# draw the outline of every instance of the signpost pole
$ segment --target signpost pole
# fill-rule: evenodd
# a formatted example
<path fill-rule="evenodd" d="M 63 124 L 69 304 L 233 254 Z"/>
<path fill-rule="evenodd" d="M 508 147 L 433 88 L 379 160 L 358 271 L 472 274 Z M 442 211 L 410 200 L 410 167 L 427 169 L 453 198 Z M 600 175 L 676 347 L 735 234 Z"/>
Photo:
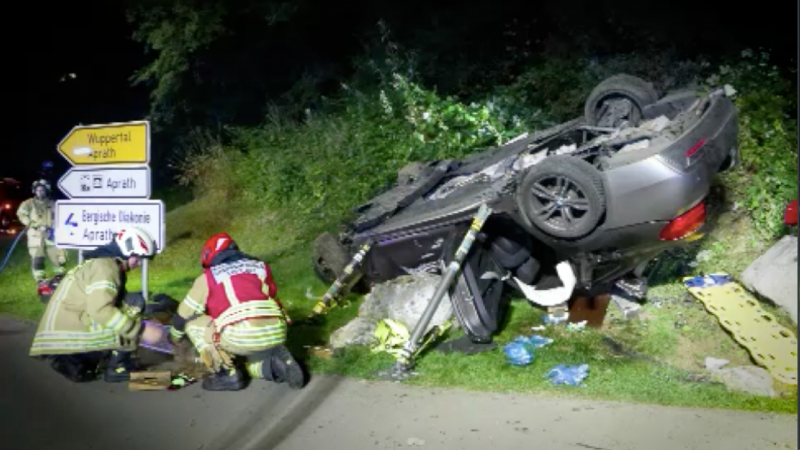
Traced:
<path fill-rule="evenodd" d="M 78 265 L 83 264 L 84 260 L 84 255 L 83 250 L 79 250 L 78 253 Z"/>
<path fill-rule="evenodd" d="M 149 259 L 143 259 L 142 263 L 141 278 L 141 282 L 142 294 L 146 302 L 149 298 L 148 287 L 148 277 Z"/>

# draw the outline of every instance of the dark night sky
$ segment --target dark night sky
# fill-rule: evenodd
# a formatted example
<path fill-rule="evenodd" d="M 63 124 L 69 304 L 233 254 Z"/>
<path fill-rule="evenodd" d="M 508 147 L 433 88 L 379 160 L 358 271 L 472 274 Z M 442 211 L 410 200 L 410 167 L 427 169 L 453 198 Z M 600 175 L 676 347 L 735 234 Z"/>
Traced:
<path fill-rule="evenodd" d="M 44 160 L 49 159 L 56 163 L 59 174 L 68 165 L 56 151 L 57 144 L 74 125 L 142 119 L 147 110 L 147 90 L 131 89 L 128 77 L 145 62 L 141 46 L 129 39 L 131 33 L 121 6 L 115 6 L 116 2 L 84 0 L 79 2 L 56 2 L 38 6 L 46 9 L 46 14 L 38 14 L 36 42 L 26 46 L 24 58 L 26 66 L 23 92 L 12 93 L 24 104 L 23 126 L 27 133 L 14 135 L 13 147 L 22 151 L 22 155 L 3 162 L 1 176 L 13 175 L 29 181 Z M 77 78 L 59 82 L 61 77 L 74 72 Z"/>
<path fill-rule="evenodd" d="M 48 159 L 57 163 L 56 176 L 69 166 L 56 151 L 56 146 L 74 125 L 139 120 L 145 116 L 148 103 L 147 88 L 131 88 L 129 79 L 135 70 L 143 66 L 147 61 L 141 45 L 130 40 L 131 30 L 125 19 L 123 7 L 118 1 L 80 0 L 75 2 L 58 2 L 31 6 L 42 10 L 31 13 L 36 17 L 36 44 L 28 44 L 18 60 L 25 61 L 22 86 L 11 94 L 24 104 L 21 128 L 28 133 L 13 133 L 11 148 L 15 154 L 11 159 L 7 156 L 0 165 L 0 176 L 14 176 L 29 181 L 43 161 Z M 731 33 L 738 34 L 740 29 L 750 36 L 764 36 L 795 54 L 797 46 L 796 4 L 787 7 L 788 2 L 775 0 L 787 11 L 785 15 L 761 1 L 756 11 L 729 3 L 721 9 L 708 6 L 701 14 L 709 21 L 721 21 L 736 14 L 744 26 L 731 26 Z M 74 72 L 77 78 L 59 82 L 60 77 Z M 651 7 L 656 10 L 662 6 L 654 2 Z M 701 27 L 693 27 L 693 32 L 703 32 Z M 676 33 L 687 32 L 676 25 Z M 670 9 L 679 8 L 675 3 Z M 10 148 L 4 155 L 11 155 Z"/>

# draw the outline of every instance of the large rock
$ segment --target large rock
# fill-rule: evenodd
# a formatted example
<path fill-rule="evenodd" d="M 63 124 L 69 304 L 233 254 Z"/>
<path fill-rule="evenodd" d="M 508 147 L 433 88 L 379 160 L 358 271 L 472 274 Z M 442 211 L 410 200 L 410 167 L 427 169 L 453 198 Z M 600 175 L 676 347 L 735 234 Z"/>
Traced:
<path fill-rule="evenodd" d="M 411 276 L 400 277 L 392 282 L 393 286 L 390 297 L 385 300 L 388 306 L 388 317 L 405 325 L 411 333 L 414 329 L 424 310 L 431 300 L 436 289 L 441 279 L 439 275 L 422 273 Z M 426 331 L 447 321 L 453 314 L 452 305 L 448 294 L 446 293 L 434 315 Z"/>
<path fill-rule="evenodd" d="M 378 321 L 388 318 L 403 324 L 412 332 L 423 312 L 430 301 L 441 279 L 440 275 L 422 272 L 411 275 L 402 276 L 388 282 L 375 285 L 370 293 L 366 295 L 364 300 L 359 309 L 359 316 L 345 326 L 334 332 L 331 337 L 331 345 L 334 349 L 350 345 L 369 345 L 375 340 L 374 333 Z M 445 322 L 452 317 L 453 313 L 449 295 L 445 294 L 429 325 L 428 330 Z"/>
<path fill-rule="evenodd" d="M 725 384 L 729 389 L 748 393 L 752 395 L 774 398 L 778 396 L 773 387 L 773 380 L 768 371 L 763 368 L 755 366 L 738 366 L 740 367 L 725 368 L 712 371 L 713 376 Z"/>
<path fill-rule="evenodd" d="M 741 277 L 742 283 L 750 290 L 755 292 L 772 301 L 787 311 L 797 325 L 798 309 L 798 287 L 797 238 L 793 236 L 785 236 L 754 262 L 744 271 Z"/>
<path fill-rule="evenodd" d="M 330 345 L 333 349 L 337 349 L 352 345 L 358 345 L 369 346 L 373 344 L 376 340 L 374 333 L 377 326 L 377 321 L 371 318 L 357 317 L 346 325 L 333 332 L 330 338 Z"/>
<path fill-rule="evenodd" d="M 360 306 L 358 314 L 361 317 L 368 317 L 377 320 L 388 318 L 389 304 L 390 300 L 397 297 L 396 286 L 393 282 L 388 282 L 375 285 L 369 293 L 365 296 L 364 300 Z"/>
<path fill-rule="evenodd" d="M 706 357 L 705 362 L 706 368 L 717 381 L 721 382 L 727 387 L 732 390 L 744 392 L 758 396 L 774 398 L 778 395 L 773 386 L 773 378 L 767 370 L 761 367 L 753 366 L 742 366 L 725 368 L 731 361 L 710 357 Z"/>

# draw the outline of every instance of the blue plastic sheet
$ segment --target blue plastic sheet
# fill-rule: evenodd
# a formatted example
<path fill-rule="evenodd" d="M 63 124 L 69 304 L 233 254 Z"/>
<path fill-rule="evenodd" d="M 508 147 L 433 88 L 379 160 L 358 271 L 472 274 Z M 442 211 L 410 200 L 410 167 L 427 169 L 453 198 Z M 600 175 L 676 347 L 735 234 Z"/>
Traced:
<path fill-rule="evenodd" d="M 508 359 L 508 363 L 518 366 L 526 366 L 533 362 L 534 358 L 534 354 L 532 350 L 525 345 L 515 341 L 504 346 L 504 351 Z"/>
<path fill-rule="evenodd" d="M 533 350 L 540 348 L 553 342 L 553 340 L 539 335 L 532 335 L 528 337 L 519 336 L 510 343 L 504 346 L 504 351 L 508 359 L 508 363 L 518 366 L 526 366 L 533 362 L 535 356 Z"/>
<path fill-rule="evenodd" d="M 562 385 L 579 386 L 588 375 L 589 368 L 589 364 L 574 365 L 568 366 L 561 364 L 559 364 L 549 371 L 544 377 L 549 378 L 553 385 Z"/>
<path fill-rule="evenodd" d="M 699 287 L 707 287 L 726 284 L 733 281 L 733 278 L 729 275 L 718 275 L 710 274 L 712 275 L 700 276 L 694 277 L 683 282 L 687 288 Z"/>

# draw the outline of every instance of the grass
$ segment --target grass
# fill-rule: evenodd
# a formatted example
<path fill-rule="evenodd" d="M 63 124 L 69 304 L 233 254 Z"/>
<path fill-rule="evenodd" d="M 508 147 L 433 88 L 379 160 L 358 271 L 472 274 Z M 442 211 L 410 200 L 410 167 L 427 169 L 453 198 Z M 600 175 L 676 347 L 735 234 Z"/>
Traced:
<path fill-rule="evenodd" d="M 630 333 L 631 324 L 611 326 L 601 331 L 588 329 L 582 332 L 572 332 L 559 328 L 549 328 L 540 334 L 554 339 L 555 343 L 536 351 L 534 363 L 526 367 L 516 367 L 506 363 L 501 346 L 519 335 L 531 335 L 530 327 L 540 323 L 540 312 L 524 302 L 512 302 L 509 323 L 496 339 L 501 345 L 496 350 L 478 355 L 443 354 L 431 349 L 420 360 L 417 368 L 418 376 L 409 380 L 410 384 L 428 386 L 448 386 L 475 390 L 511 393 L 528 393 L 692 407 L 707 407 L 796 413 L 796 390 L 786 389 L 781 398 L 767 399 L 729 391 L 722 386 L 684 380 L 686 375 L 676 360 L 692 361 L 691 369 L 698 372 L 706 353 L 700 348 L 690 356 L 683 345 L 672 345 L 675 341 L 688 339 L 670 330 L 670 317 L 650 307 L 647 312 L 650 317 L 642 322 L 640 333 Z M 312 369 L 325 373 L 342 373 L 353 377 L 374 378 L 377 371 L 387 368 L 393 360 L 385 355 L 370 355 L 366 349 L 350 348 L 336 359 L 312 359 Z M 556 364 L 583 364 L 590 364 L 590 374 L 582 388 L 552 386 L 543 376 Z M 668 363 L 675 364 L 673 368 L 659 366 L 649 362 L 636 361 L 613 353 L 602 340 L 607 334 L 619 341 L 632 341 L 635 334 L 646 337 L 645 342 L 630 347 Z M 725 344 L 733 341 L 718 326 L 708 329 L 712 340 L 721 344 L 709 343 L 714 356 L 730 359 L 733 364 L 748 363 L 742 349 Z"/>
<path fill-rule="evenodd" d="M 28 320 L 37 320 L 44 313 L 44 305 L 40 302 L 36 291 L 37 287 L 32 275 L 25 237 L 21 237 L 5 268 L 0 274 L 0 312 Z M 5 258 L 10 246 L 12 238 L 0 240 L 0 258 Z M 68 251 L 68 264 L 72 266 L 77 259 L 77 252 Z"/>
<path fill-rule="evenodd" d="M 530 335 L 532 326 L 539 325 L 542 311 L 523 301 L 512 301 L 507 324 L 497 337 L 498 349 L 478 355 L 443 354 L 429 349 L 419 361 L 418 376 L 408 382 L 415 385 L 457 387 L 474 390 L 576 397 L 681 406 L 722 408 L 797 413 L 797 389 L 775 383 L 780 397 L 772 400 L 729 391 L 722 386 L 686 380 L 686 371 L 702 373 L 705 356 L 729 359 L 733 365 L 751 364 L 749 356 L 696 301 L 687 302 L 687 293 L 678 281 L 681 274 L 723 270 L 737 275 L 766 245 L 758 242 L 746 217 L 720 207 L 725 202 L 712 202 L 717 228 L 708 237 L 686 251 L 674 253 L 661 268 L 639 321 L 623 321 L 612 305 L 605 329 L 576 332 L 551 328 L 539 333 L 555 339 L 553 345 L 537 350 L 533 364 L 521 368 L 507 364 L 501 347 L 519 335 Z M 263 206 L 212 196 L 184 204 L 179 197 L 167 197 L 167 250 L 152 262 L 149 280 L 151 292 L 162 292 L 181 299 L 199 273 L 199 250 L 207 236 L 223 230 L 233 235 L 245 251 L 269 262 L 279 286 L 279 296 L 297 323 L 309 314 L 315 300 L 307 298 L 307 290 L 319 297 L 327 287 L 315 278 L 309 262 L 311 240 L 322 228 L 322 224 L 293 222 L 291 212 L 265 211 Z M 351 348 L 329 360 L 311 355 L 308 346 L 326 345 L 329 334 L 355 316 L 361 298 L 350 294 L 348 307 L 333 309 L 321 326 L 296 325 L 290 328 L 290 347 L 314 372 L 373 378 L 376 372 L 390 366 L 393 360 L 385 354 L 376 355 L 363 348 Z M 5 272 L 1 274 L 0 312 L 36 321 L 44 308 L 37 300 L 22 241 Z M 543 376 L 554 364 L 590 364 L 590 374 L 583 388 L 553 387 Z M 660 365 L 615 354 L 602 340 L 607 335 L 628 348 L 659 361 Z M 688 265 L 704 249 L 712 255 L 694 267 Z M 791 324 L 785 314 L 765 305 L 783 323 Z M 140 289 L 139 276 L 129 279 L 129 290 Z M 69 262 L 77 261 L 73 251 Z"/>
<path fill-rule="evenodd" d="M 183 179 L 201 193 L 193 202 L 190 189 L 174 189 L 161 196 L 167 206 L 167 250 L 152 262 L 149 280 L 151 293 L 166 293 L 180 300 L 200 273 L 199 253 L 205 239 L 221 230 L 232 234 L 246 252 L 266 260 L 274 271 L 280 298 L 296 322 L 307 316 L 316 300 L 307 298 L 307 290 L 320 297 L 327 287 L 317 280 L 310 266 L 311 241 L 321 231 L 334 225 L 353 206 L 370 197 L 408 162 L 461 156 L 478 146 L 473 139 L 484 136 L 488 124 L 512 132 L 518 125 L 514 117 L 526 118 L 525 129 L 535 129 L 579 114 L 585 97 L 600 78 L 619 72 L 643 76 L 665 88 L 674 88 L 704 73 L 702 61 L 668 62 L 649 56 L 621 55 L 594 65 L 582 60 L 548 58 L 473 107 L 403 82 L 386 72 L 381 86 L 349 84 L 338 98 L 299 123 L 271 109 L 262 127 L 229 129 L 227 145 L 203 131 L 187 137 L 178 167 Z M 683 406 L 709 407 L 797 413 L 797 389 L 776 384 L 781 398 L 765 399 L 729 391 L 718 385 L 686 380 L 686 372 L 702 373 L 705 356 L 729 359 L 733 365 L 753 364 L 749 356 L 695 300 L 689 299 L 680 281 L 681 276 L 722 271 L 737 276 L 771 244 L 763 239 L 778 219 L 775 209 L 796 186 L 795 117 L 783 116 L 789 109 L 781 99 L 796 98 L 796 90 L 761 72 L 767 61 L 736 63 L 726 79 L 745 95 L 739 103 L 743 165 L 735 174 L 721 177 L 712 194 L 709 213 L 710 233 L 704 240 L 664 256 L 639 321 L 624 321 L 612 305 L 607 327 L 600 331 L 569 332 L 552 328 L 542 333 L 555 339 L 555 343 L 537 351 L 534 363 L 522 368 L 507 364 L 501 347 L 518 335 L 531 335 L 531 327 L 539 324 L 541 311 L 522 301 L 511 302 L 508 321 L 497 338 L 500 347 L 491 352 L 470 356 L 429 351 L 419 360 L 418 375 L 408 383 L 500 392 L 531 393 Z M 351 294 L 349 306 L 332 310 L 322 326 L 290 326 L 290 348 L 316 373 L 330 373 L 369 378 L 392 363 L 391 357 L 352 347 L 331 360 L 313 356 L 307 347 L 327 344 L 330 334 L 356 316 L 360 298 Z M 36 321 L 44 310 L 36 297 L 23 242 L 0 279 L 0 312 Z M 554 387 L 543 376 L 553 365 L 588 363 L 591 371 L 584 388 Z M 659 363 L 648 362 L 614 353 L 602 339 L 607 336 Z M 765 305 L 782 323 L 796 329 L 787 316 Z M 141 287 L 136 275 L 127 282 L 131 291 Z"/>

